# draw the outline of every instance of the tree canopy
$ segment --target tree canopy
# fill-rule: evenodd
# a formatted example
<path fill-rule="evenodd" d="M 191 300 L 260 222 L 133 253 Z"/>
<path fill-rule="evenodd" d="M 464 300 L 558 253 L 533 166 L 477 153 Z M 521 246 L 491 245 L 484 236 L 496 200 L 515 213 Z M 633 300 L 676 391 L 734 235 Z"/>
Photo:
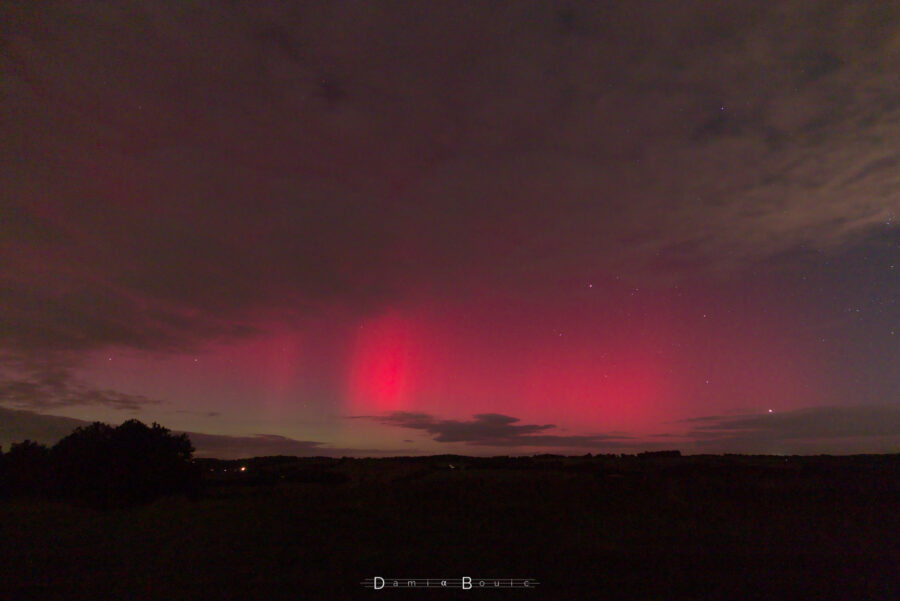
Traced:
<path fill-rule="evenodd" d="M 12 494 L 48 493 L 55 496 L 84 501 L 90 504 L 105 507 L 145 502 L 162 495 L 195 490 L 200 476 L 192 461 L 194 448 L 186 434 L 174 434 L 157 423 L 148 426 L 137 420 L 129 420 L 116 427 L 98 422 L 76 429 L 51 448 L 30 441 L 14 444 L 3 457 L 2 479 L 8 492 Z"/>

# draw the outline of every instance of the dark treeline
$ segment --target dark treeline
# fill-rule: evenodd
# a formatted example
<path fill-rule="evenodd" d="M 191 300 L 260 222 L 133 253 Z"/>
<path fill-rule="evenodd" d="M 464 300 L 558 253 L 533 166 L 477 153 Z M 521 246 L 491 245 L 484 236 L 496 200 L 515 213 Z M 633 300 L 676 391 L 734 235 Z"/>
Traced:
<path fill-rule="evenodd" d="M 98 422 L 77 429 L 51 447 L 28 440 L 15 444 L 4 454 L 0 448 L 0 497 L 39 496 L 69 500 L 101 508 L 124 506 L 150 501 L 162 495 L 177 493 L 195 494 L 199 486 L 199 471 L 192 461 L 194 449 L 186 434 L 176 435 L 158 424 L 148 426 L 136 420 L 129 420 L 117 427 Z"/>

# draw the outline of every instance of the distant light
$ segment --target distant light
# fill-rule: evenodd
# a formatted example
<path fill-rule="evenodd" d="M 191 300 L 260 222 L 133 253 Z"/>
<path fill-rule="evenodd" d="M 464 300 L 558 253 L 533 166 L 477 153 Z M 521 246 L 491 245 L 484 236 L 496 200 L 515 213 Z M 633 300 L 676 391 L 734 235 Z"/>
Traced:
<path fill-rule="evenodd" d="M 240 471 L 244 472 L 245 470 L 246 472 L 246 467 L 242 466 L 241 468 L 240 466 Z"/>
<path fill-rule="evenodd" d="M 774 411 L 772 409 L 768 409 L 768 413 L 773 413 Z"/>

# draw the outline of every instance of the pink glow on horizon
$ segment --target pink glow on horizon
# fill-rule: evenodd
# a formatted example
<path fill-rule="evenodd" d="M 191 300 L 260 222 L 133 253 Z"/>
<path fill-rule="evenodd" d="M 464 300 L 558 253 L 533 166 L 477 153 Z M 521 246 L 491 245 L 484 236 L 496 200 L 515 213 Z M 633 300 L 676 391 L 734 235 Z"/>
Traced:
<path fill-rule="evenodd" d="M 349 369 L 348 396 L 353 410 L 365 412 L 373 411 L 380 412 L 408 409 L 412 390 L 411 355 L 414 343 L 412 322 L 398 313 L 391 312 L 367 321 L 360 326 L 352 347 Z"/>
<path fill-rule="evenodd" d="M 493 323 L 483 314 L 467 328 L 451 315 L 388 312 L 362 323 L 349 347 L 345 391 L 346 412 L 359 415 L 396 411 L 422 411 L 443 419 L 470 419 L 474 414 L 495 412 L 510 415 L 532 423 L 536 421 L 575 424 L 596 429 L 646 427 L 661 418 L 669 418 L 676 385 L 662 359 L 637 344 L 608 339 L 599 344 L 586 339 L 535 339 L 522 330 L 523 323 L 498 321 Z M 490 323 L 491 337 L 484 338 L 485 323 Z"/>
<path fill-rule="evenodd" d="M 552 415 L 557 419 L 605 429 L 629 429 L 648 426 L 662 418 L 669 417 L 664 410 L 664 404 L 671 396 L 671 385 L 664 380 L 662 367 L 647 356 L 621 349 L 612 349 L 601 356 L 586 349 L 579 349 L 575 352 L 563 354 L 553 358 L 536 358 L 525 382 L 522 397 L 530 411 L 522 411 L 522 415 L 535 420 L 539 414 Z"/>
<path fill-rule="evenodd" d="M 281 424 L 335 420 L 342 416 L 376 415 L 394 411 L 423 412 L 439 420 L 470 420 L 479 413 L 499 413 L 519 419 L 521 424 L 555 424 L 557 435 L 626 432 L 632 435 L 677 429 L 678 420 L 714 412 L 775 407 L 781 411 L 810 404 L 819 396 L 815 376 L 819 358 L 802 338 L 782 335 L 788 328 L 775 319 L 728 323 L 727 335 L 717 335 L 722 326 L 691 315 L 691 307 L 655 306 L 648 302 L 638 324 L 609 318 L 609 310 L 580 311 L 565 305 L 549 321 L 546 308 L 499 299 L 493 303 L 428 303 L 399 305 L 357 322 L 346 316 L 326 314 L 302 324 L 271 323 L 259 337 L 226 344 L 143 369 L 141 361 L 104 355 L 95 363 L 91 378 L 106 387 L 146 392 L 150 397 L 192 399 L 198 408 Z M 348 432 L 360 428 L 359 420 L 335 421 Z M 393 435 L 407 435 L 401 430 L 384 426 Z M 264 431 L 254 424 L 248 434 Z"/>

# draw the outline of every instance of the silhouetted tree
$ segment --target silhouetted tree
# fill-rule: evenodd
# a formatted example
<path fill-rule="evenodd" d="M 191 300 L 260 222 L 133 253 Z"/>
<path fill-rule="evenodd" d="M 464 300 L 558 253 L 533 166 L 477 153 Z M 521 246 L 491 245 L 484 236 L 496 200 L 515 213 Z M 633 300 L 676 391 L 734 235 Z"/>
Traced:
<path fill-rule="evenodd" d="M 51 453 L 53 466 L 62 496 L 78 498 L 100 506 L 109 506 L 145 502 L 166 494 L 195 491 L 199 481 L 199 473 L 191 461 L 194 449 L 186 434 L 174 435 L 167 429 L 155 423 L 149 427 L 137 420 L 130 420 L 115 428 L 99 422 L 77 429 L 54 446 Z"/>
<path fill-rule="evenodd" d="M 25 441 L 11 445 L 9 452 L 4 455 L 2 472 L 5 492 L 12 495 L 41 493 L 47 491 L 49 485 L 50 463 L 49 459 L 50 455 L 49 450 L 46 446 L 30 440 Z"/>

